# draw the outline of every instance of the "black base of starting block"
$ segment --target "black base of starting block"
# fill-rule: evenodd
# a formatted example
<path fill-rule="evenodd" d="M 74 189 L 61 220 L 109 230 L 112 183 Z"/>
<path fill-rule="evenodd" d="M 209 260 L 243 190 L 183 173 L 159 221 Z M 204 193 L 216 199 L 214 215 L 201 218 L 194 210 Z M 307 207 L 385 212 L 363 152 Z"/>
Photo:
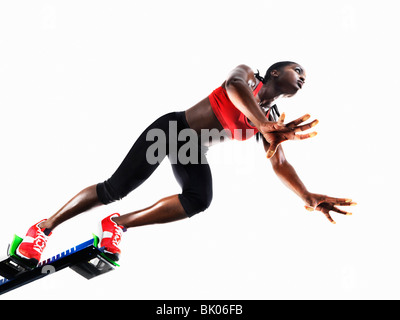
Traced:
<path fill-rule="evenodd" d="M 99 238 L 93 234 L 93 238 L 81 244 L 37 264 L 33 261 L 26 260 L 19 257 L 14 253 L 23 239 L 15 235 L 13 241 L 9 246 L 7 251 L 8 257 L 0 262 L 0 275 L 5 278 L 0 280 L 0 295 L 53 273 L 68 267 L 87 279 L 89 279 L 108 272 L 120 266 L 117 263 L 105 255 L 102 248 L 98 248 Z"/>

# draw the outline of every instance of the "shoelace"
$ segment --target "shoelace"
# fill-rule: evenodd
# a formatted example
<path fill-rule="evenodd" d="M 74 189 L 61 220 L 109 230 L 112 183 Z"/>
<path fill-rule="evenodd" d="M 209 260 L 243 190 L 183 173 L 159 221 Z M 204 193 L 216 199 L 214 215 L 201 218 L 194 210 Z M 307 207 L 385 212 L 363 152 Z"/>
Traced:
<path fill-rule="evenodd" d="M 46 245 L 47 241 L 47 237 L 40 229 L 39 231 L 36 238 L 34 239 L 33 248 L 35 250 L 39 253 L 42 254 L 43 251 Z"/>

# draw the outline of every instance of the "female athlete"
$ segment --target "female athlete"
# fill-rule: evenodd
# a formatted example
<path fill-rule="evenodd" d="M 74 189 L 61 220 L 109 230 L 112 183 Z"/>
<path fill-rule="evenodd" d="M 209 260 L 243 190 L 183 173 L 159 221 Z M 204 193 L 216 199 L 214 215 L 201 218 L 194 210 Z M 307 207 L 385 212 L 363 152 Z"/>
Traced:
<path fill-rule="evenodd" d="M 351 214 L 336 207 L 355 205 L 351 199 L 330 197 L 323 195 L 309 192 L 285 157 L 281 143 L 287 140 L 299 140 L 314 137 L 316 133 L 301 133 L 317 125 L 318 119 L 303 125 L 311 116 L 307 115 L 284 125 L 284 114 L 280 115 L 274 103 L 278 98 L 294 96 L 305 84 L 306 74 L 302 66 L 294 62 L 286 61 L 276 63 L 269 68 L 264 78 L 245 65 L 238 66 L 229 75 L 222 85 L 197 104 L 183 112 L 172 112 L 161 117 L 151 124 L 139 137 L 114 174 L 106 181 L 86 188 L 80 192 L 49 218 L 40 221 L 31 227 L 17 250 L 17 254 L 23 258 L 39 262 L 49 237 L 54 229 L 63 222 L 85 211 L 121 199 L 140 185 L 153 173 L 165 156 L 169 157 L 175 177 L 182 188 L 182 192 L 162 199 L 150 207 L 123 215 L 115 213 L 103 219 L 101 225 L 103 234 L 100 245 L 111 258 L 118 260 L 122 232 L 129 228 L 159 223 L 165 223 L 187 218 L 205 210 L 209 207 L 213 196 L 211 170 L 206 160 L 205 147 L 226 136 L 232 139 L 245 140 L 255 135 L 263 140 L 263 146 L 275 172 L 283 182 L 304 201 L 306 209 L 321 211 L 331 223 L 335 223 L 330 214 L 331 211 L 346 215 Z M 218 133 L 218 140 L 206 133 Z M 187 151 L 191 153 L 190 161 L 187 161 Z M 199 138 L 206 135 L 209 142 Z"/>

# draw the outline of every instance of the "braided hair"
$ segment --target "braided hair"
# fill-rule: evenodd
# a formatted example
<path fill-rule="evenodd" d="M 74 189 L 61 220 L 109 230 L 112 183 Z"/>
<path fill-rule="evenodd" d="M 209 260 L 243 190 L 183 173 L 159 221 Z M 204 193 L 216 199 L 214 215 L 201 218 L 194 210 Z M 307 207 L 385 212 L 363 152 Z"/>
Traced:
<path fill-rule="evenodd" d="M 266 72 L 264 77 L 260 76 L 259 70 L 258 69 L 256 74 L 255 72 L 255 77 L 259 80 L 264 84 L 268 82 L 267 81 L 271 79 L 271 74 L 273 70 L 280 70 L 284 67 L 288 66 L 289 65 L 297 64 L 297 63 L 290 61 L 283 61 L 275 63 L 274 64 L 270 66 Z"/>

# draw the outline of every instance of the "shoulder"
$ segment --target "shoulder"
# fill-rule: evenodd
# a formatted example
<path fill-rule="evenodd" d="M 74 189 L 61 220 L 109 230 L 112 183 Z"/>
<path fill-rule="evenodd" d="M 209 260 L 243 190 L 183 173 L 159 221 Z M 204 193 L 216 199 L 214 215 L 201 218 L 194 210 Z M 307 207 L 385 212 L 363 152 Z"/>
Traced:
<path fill-rule="evenodd" d="M 249 66 L 244 64 L 241 64 L 237 66 L 234 70 L 240 70 L 250 74 L 254 75 L 254 71 Z"/>
<path fill-rule="evenodd" d="M 247 83 L 251 83 L 253 86 L 256 82 L 255 79 L 254 72 L 250 67 L 244 64 L 240 64 L 242 65 L 239 65 L 230 72 L 227 79 L 227 82 L 234 81 L 239 79 L 243 80 Z"/>

